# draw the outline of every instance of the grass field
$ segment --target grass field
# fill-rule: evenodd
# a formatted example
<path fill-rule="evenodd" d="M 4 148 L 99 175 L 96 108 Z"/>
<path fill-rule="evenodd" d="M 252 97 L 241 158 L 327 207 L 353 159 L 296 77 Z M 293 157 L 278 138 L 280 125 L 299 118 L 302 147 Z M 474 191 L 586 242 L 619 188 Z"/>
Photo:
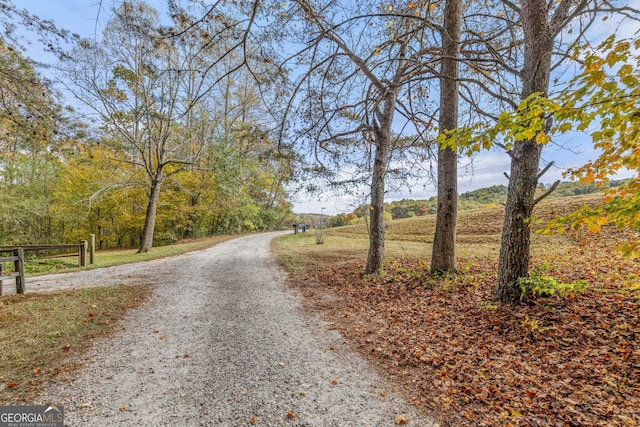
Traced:
<path fill-rule="evenodd" d="M 273 243 L 282 264 L 291 271 L 291 283 L 305 295 L 308 306 L 323 313 L 363 355 L 399 386 L 410 402 L 437 417 L 443 425 L 494 426 L 636 426 L 640 421 L 640 267 L 638 260 L 625 258 L 614 249 L 624 232 L 605 227 L 599 235 L 574 230 L 561 235 L 533 235 L 531 269 L 537 280 L 550 280 L 561 289 L 554 295 L 529 299 L 518 306 L 502 306 L 492 301 L 491 288 L 495 282 L 503 209 L 495 208 L 459 212 L 457 274 L 434 277 L 428 272 L 435 216 L 418 217 L 388 222 L 385 270 L 379 277 L 362 275 L 368 241 L 365 225 L 329 229 L 324 245 L 317 245 L 312 233 L 284 237 Z M 534 228 L 541 229 L 546 221 L 585 204 L 598 204 L 599 196 L 553 199 L 536 208 Z"/>

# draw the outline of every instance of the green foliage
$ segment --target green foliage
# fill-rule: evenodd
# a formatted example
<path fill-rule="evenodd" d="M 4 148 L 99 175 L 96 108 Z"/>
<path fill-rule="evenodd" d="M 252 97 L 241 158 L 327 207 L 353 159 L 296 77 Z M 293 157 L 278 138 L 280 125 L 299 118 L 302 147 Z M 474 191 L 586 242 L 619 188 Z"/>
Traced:
<path fill-rule="evenodd" d="M 566 172 L 570 177 L 584 183 L 607 182 L 611 176 L 624 169 L 634 172 L 635 177 L 621 186 L 607 191 L 603 205 L 592 209 L 585 209 L 567 218 L 574 227 L 585 227 L 597 233 L 602 225 L 609 224 L 635 231 L 621 248 L 626 255 L 637 256 L 640 252 L 640 239 L 636 236 L 640 226 L 640 56 L 637 52 L 640 47 L 640 41 L 616 40 L 612 35 L 596 49 L 587 52 L 582 73 L 576 77 L 560 98 L 566 107 L 557 115 L 564 129 L 589 130 L 595 147 L 601 152 L 599 157 L 583 166 Z"/>
<path fill-rule="evenodd" d="M 123 2 L 116 10 L 99 42 L 81 41 L 68 59 L 72 62 L 65 69 L 75 95 L 80 98 L 103 119 L 93 130 L 79 120 L 70 124 L 64 137 L 58 135 L 57 106 L 31 66 L 16 50 L 0 44 L 0 99 L 5 107 L 0 113 L 0 189 L 3 195 L 0 205 L 0 243 L 70 243 L 85 239 L 93 232 L 99 249 L 140 246 L 153 183 L 158 183 L 161 193 L 158 203 L 154 240 L 161 244 L 218 234 L 239 233 L 274 229 L 290 222 L 291 210 L 285 186 L 292 176 L 291 155 L 269 138 L 262 100 L 254 80 L 239 71 L 230 79 L 219 78 L 230 64 L 219 56 L 232 60 L 230 26 L 218 19 L 203 21 L 196 31 L 203 37 L 185 37 L 169 42 L 156 32 L 169 30 L 159 26 L 158 13 L 144 3 Z M 175 24 L 188 32 L 190 24 L 177 18 Z M 166 72 L 184 66 L 194 72 L 190 73 Z"/>
<path fill-rule="evenodd" d="M 586 281 L 582 280 L 571 283 L 564 283 L 550 276 L 542 275 L 535 272 L 528 277 L 523 277 L 518 280 L 518 284 L 522 292 L 521 296 L 521 300 L 525 298 L 546 297 L 554 296 L 561 298 L 573 297 L 578 293 L 584 292 L 589 285 Z"/>

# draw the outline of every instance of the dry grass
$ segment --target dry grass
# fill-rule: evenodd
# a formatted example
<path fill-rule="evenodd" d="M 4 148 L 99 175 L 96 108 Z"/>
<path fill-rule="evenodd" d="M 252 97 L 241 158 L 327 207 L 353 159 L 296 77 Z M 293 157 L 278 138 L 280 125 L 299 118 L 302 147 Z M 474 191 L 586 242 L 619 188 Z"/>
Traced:
<path fill-rule="evenodd" d="M 70 361 L 72 356 L 82 354 L 91 346 L 94 339 L 111 334 L 123 327 L 119 322 L 129 309 L 139 306 L 145 301 L 151 290 L 150 286 L 117 286 L 45 293 L 33 293 L 3 297 L 0 301 L 0 404 L 32 401 L 34 395 L 38 393 L 52 378 L 76 368 Z"/>
<path fill-rule="evenodd" d="M 304 236 L 291 236 L 273 243 L 281 262 L 292 271 L 291 284 L 302 292 L 309 309 L 319 310 L 368 359 L 393 381 L 416 406 L 438 417 L 442 425 L 471 426 L 531 426 L 554 425 L 589 426 L 631 426 L 640 423 L 640 265 L 636 260 L 625 258 L 614 249 L 622 233 L 605 226 L 599 235 L 575 230 L 562 235 L 533 234 L 531 268 L 537 273 L 568 284 L 584 280 L 590 284 L 585 293 L 571 292 L 565 297 L 539 298 L 521 306 L 501 306 L 491 300 L 491 288 L 495 282 L 502 216 L 501 208 L 461 212 L 459 217 L 458 252 L 459 274 L 434 277 L 428 274 L 434 216 L 392 221 L 387 226 L 386 272 L 378 277 L 362 276 L 368 242 L 365 225 L 330 229 L 325 245 L 315 245 Z M 534 229 L 540 229 L 546 221 L 587 204 L 599 203 L 600 196 L 582 196 L 550 200 L 535 209 Z"/>
<path fill-rule="evenodd" d="M 36 394 L 44 388 L 51 379 L 64 373 L 72 373 L 77 368 L 72 356 L 81 354 L 91 347 L 94 339 L 112 334 L 123 328 L 120 322 L 129 310 L 144 303 L 151 291 L 151 286 L 116 286 L 90 288 L 77 290 L 5 296 L 0 298 L 0 404 L 31 402 Z M 86 268 L 103 267 L 160 258 L 206 248 L 237 236 L 217 236 L 211 238 L 192 240 L 169 246 L 157 247 L 148 253 L 138 254 L 135 249 L 103 251 L 97 253 L 96 263 Z M 44 266 L 39 273 L 74 271 L 80 269 L 72 264 L 63 269 Z M 28 277 L 37 273 L 31 272 Z"/>

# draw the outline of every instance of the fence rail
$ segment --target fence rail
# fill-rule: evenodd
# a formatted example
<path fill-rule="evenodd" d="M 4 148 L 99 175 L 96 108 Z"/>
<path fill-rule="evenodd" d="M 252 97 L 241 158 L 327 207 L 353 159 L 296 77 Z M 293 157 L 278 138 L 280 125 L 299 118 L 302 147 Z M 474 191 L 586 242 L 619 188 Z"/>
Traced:
<path fill-rule="evenodd" d="M 13 250 L 17 248 L 21 248 L 26 252 L 53 251 L 67 249 L 75 249 L 74 253 L 64 254 L 70 256 L 78 256 L 78 263 L 79 267 L 86 267 L 87 249 L 87 241 L 84 240 L 76 244 L 59 244 L 37 245 L 0 245 L 0 253 Z"/>
<path fill-rule="evenodd" d="M 24 272 L 25 252 L 54 251 L 59 250 L 74 249 L 73 253 L 65 254 L 55 256 L 78 256 L 78 265 L 85 268 L 87 259 L 87 241 L 84 240 L 77 244 L 62 244 L 40 245 L 0 245 L 0 297 L 2 293 L 3 280 L 15 278 L 16 288 L 16 292 L 20 294 L 25 293 L 26 289 L 26 285 Z M 2 264 L 6 262 L 14 262 L 14 272 L 4 274 Z M 90 257 L 93 264 L 94 250 L 92 246 Z M 12 253 L 14 256 L 1 256 L 7 253 Z M 92 234 L 92 243 L 94 238 Z"/>

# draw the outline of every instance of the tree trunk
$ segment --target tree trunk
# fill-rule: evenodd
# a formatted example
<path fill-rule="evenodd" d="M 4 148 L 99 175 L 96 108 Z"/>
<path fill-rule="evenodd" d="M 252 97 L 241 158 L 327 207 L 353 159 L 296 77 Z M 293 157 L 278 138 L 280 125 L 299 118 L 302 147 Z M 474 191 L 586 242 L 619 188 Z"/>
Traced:
<path fill-rule="evenodd" d="M 512 154 L 511 170 L 504 219 L 499 260 L 497 284 L 494 292 L 495 298 L 504 303 L 519 303 L 521 290 L 517 282 L 519 278 L 528 276 L 530 252 L 530 221 L 534 205 L 534 198 L 537 182 L 538 166 L 542 147 L 534 141 L 529 141 L 515 145 Z"/>
<path fill-rule="evenodd" d="M 369 235 L 370 241 L 367 262 L 365 269 L 365 274 L 372 274 L 380 272 L 383 267 L 385 239 L 384 208 L 385 180 L 387 164 L 389 159 L 391 140 L 391 127 L 397 99 L 397 95 L 400 85 L 389 87 L 385 96 L 383 110 L 377 114 L 379 121 L 378 125 L 374 127 L 375 149 L 374 167 L 371 184 L 371 197 Z"/>
<path fill-rule="evenodd" d="M 432 272 L 454 271 L 456 267 L 455 252 L 455 247 L 457 220 L 457 154 L 455 150 L 449 147 L 440 147 L 438 154 L 438 188 L 436 224 L 432 254 L 431 267 Z M 459 58 L 462 6 L 462 0 L 448 0 L 445 6 L 444 27 L 442 33 L 442 62 L 440 84 L 440 101 L 439 124 L 440 132 L 456 129 L 458 125 L 458 96 Z"/>
<path fill-rule="evenodd" d="M 159 168 L 156 173 L 152 181 L 149 196 L 148 205 L 145 218 L 145 223 L 141 238 L 140 247 L 137 253 L 142 253 L 149 252 L 153 245 L 153 240 L 155 224 L 157 213 L 157 206 L 159 201 L 163 177 L 161 168 Z"/>
<path fill-rule="evenodd" d="M 386 166 L 388 158 L 389 142 L 390 135 L 388 131 L 376 130 L 376 149 L 375 153 L 373 174 L 371 184 L 371 197 L 369 231 L 370 242 L 365 273 L 370 274 L 378 273 L 383 267 L 385 243 L 384 201 Z M 385 140 L 385 132 L 386 134 L 386 143 Z"/>
<path fill-rule="evenodd" d="M 497 283 L 494 289 L 494 297 L 502 303 L 519 303 L 521 290 L 518 284 L 519 278 L 528 276 L 530 251 L 530 222 L 533 209 L 538 178 L 538 170 L 542 146 L 536 143 L 535 138 L 527 141 L 516 141 L 511 152 L 511 167 L 499 259 Z M 522 82 L 523 82 L 522 100 L 533 94 L 538 92 L 546 95 L 548 90 L 553 42 L 553 36 L 549 26 L 548 8 L 546 0 L 521 1 L 521 13 L 525 44 Z"/>

